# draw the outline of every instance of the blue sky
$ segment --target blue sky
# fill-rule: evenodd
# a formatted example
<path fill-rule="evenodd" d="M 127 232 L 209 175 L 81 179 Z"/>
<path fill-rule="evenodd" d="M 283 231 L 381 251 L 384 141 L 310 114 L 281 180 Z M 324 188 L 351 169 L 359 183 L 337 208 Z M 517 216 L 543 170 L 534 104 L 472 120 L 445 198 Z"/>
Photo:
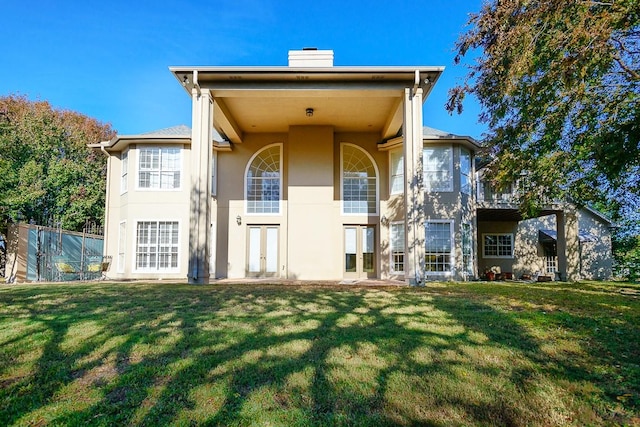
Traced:
<path fill-rule="evenodd" d="M 443 109 L 448 89 L 460 81 L 465 72 L 463 67 L 453 65 L 455 39 L 463 30 L 469 14 L 480 9 L 482 0 L 308 1 L 271 0 L 153 1 L 79 1 L 59 0 L 55 1 L 4 1 L 0 7 L 0 39 L 4 41 L 0 58 L 0 95 L 23 94 L 32 99 L 46 100 L 58 108 L 74 110 L 111 124 L 121 134 L 135 134 L 180 124 L 190 125 L 191 105 L 189 97 L 168 70 L 169 66 L 207 65 L 218 66 L 286 66 L 288 50 L 311 46 L 335 51 L 335 66 L 396 65 L 446 66 L 446 70 L 425 104 L 425 124 L 458 134 L 480 138 L 485 128 L 477 123 L 479 110 L 475 103 L 466 103 L 464 114 L 451 116 Z"/>

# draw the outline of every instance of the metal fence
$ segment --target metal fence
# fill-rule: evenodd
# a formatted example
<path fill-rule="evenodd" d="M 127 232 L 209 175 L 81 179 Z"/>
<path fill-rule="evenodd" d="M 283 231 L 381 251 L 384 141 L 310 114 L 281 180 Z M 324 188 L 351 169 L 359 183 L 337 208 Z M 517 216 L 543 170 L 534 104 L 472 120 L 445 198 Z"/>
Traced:
<path fill-rule="evenodd" d="M 31 224 L 17 224 L 14 242 L 9 241 L 8 252 L 14 265 L 6 266 L 11 272 L 11 276 L 7 277 L 8 281 L 55 281 L 92 280 L 101 278 L 103 273 L 109 266 L 110 260 L 103 256 L 103 238 L 101 229 L 92 224 L 87 225 L 82 232 L 67 231 L 59 227 L 38 226 Z"/>

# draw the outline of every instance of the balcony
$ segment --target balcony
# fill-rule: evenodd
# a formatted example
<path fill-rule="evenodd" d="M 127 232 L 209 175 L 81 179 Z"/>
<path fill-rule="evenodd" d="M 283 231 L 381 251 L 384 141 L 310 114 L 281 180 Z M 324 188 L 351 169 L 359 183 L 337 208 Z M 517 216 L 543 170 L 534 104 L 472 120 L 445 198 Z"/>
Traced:
<path fill-rule="evenodd" d="M 520 210 L 519 196 L 521 189 L 526 188 L 521 180 L 517 184 L 512 184 L 507 188 L 502 190 L 498 190 L 492 186 L 489 182 L 478 180 L 476 206 L 479 221 L 520 221 L 524 219 Z M 546 216 L 557 212 L 563 210 L 562 202 L 552 200 L 541 194 L 540 197 L 543 207 L 539 213 L 539 216 Z"/>

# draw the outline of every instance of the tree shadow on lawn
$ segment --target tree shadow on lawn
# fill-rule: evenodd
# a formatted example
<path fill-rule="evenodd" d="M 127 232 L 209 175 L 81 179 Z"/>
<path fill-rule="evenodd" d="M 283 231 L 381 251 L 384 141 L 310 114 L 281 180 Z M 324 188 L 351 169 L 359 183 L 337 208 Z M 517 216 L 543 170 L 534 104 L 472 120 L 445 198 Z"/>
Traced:
<path fill-rule="evenodd" d="M 533 365 L 529 372 L 524 372 L 524 378 L 552 378 L 558 387 L 565 387 L 565 399 L 557 399 L 563 407 L 568 400 L 574 402 L 560 411 L 567 415 L 566 424 L 571 420 L 584 424 L 612 423 L 616 424 L 637 423 L 640 406 L 640 366 L 637 361 L 640 354 L 640 297 L 619 292 L 626 286 L 611 286 L 601 283 L 579 283 L 535 284 L 502 283 L 492 285 L 484 290 L 482 284 L 460 286 L 452 285 L 444 292 L 435 289 L 434 304 L 451 314 L 468 329 L 483 332 L 491 341 L 519 350 Z M 469 296 L 466 309 L 459 310 L 459 296 Z M 481 322 L 476 318 L 476 312 L 485 310 L 486 314 Z M 514 325 L 517 332 L 512 335 Z"/>
<path fill-rule="evenodd" d="M 239 425 L 272 423 L 294 425 L 501 424 L 549 424 L 571 412 L 571 408 L 555 409 L 542 396 L 552 390 L 560 400 L 564 397 L 545 376 L 559 375 L 571 383 L 574 369 L 567 358 L 553 371 L 541 355 L 540 345 L 513 317 L 483 303 L 422 289 L 386 289 L 325 287 L 134 285 L 69 286 L 67 293 L 43 287 L 27 288 L 1 296 L 15 313 L 52 330 L 31 373 L 10 383 L 0 394 L 0 422 L 4 425 L 26 422 L 53 422 L 59 424 L 130 424 L 137 425 L 180 424 Z M 15 361 L 25 354 L 16 346 L 6 354 Z M 71 403 L 79 392 L 85 395 L 81 405 Z M 38 303 L 56 297 L 57 304 Z M 3 377 L 11 371 L 2 368 Z M 537 382 L 545 380 L 542 390 Z"/>

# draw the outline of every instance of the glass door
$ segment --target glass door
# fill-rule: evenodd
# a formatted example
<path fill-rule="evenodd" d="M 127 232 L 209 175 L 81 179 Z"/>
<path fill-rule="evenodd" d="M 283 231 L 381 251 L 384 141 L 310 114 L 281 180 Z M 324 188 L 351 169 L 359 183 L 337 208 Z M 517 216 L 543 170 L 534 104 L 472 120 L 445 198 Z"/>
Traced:
<path fill-rule="evenodd" d="M 375 226 L 371 225 L 350 225 L 344 227 L 344 276 L 347 278 L 376 278 L 376 245 Z"/>
<path fill-rule="evenodd" d="M 279 226 L 258 226 L 250 225 L 248 228 L 248 245 L 247 268 L 247 275 L 253 277 L 273 277 L 278 275 L 278 264 L 279 246 L 278 242 Z"/>

